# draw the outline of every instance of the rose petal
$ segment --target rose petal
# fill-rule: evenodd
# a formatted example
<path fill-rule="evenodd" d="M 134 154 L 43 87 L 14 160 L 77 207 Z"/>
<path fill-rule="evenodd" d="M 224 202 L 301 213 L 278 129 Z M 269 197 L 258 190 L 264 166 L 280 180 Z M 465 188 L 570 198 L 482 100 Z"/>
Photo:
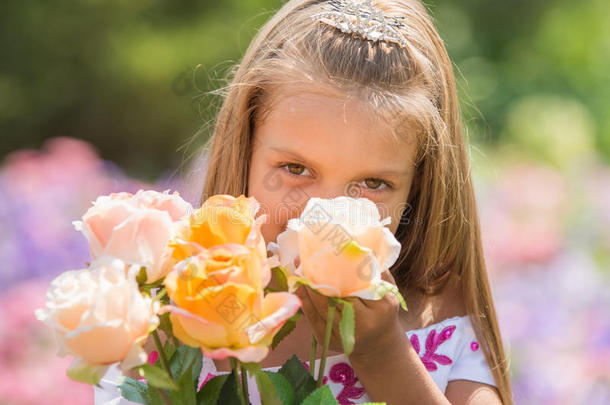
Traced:
<path fill-rule="evenodd" d="M 171 312 L 170 319 L 174 328 L 174 335 L 187 344 L 194 347 L 205 346 L 215 347 L 222 346 L 227 344 L 227 332 L 223 325 L 211 322 L 184 309 L 169 305 L 161 308 L 158 313 Z"/>
<path fill-rule="evenodd" d="M 287 292 L 277 292 L 273 293 L 268 293 L 263 300 L 263 306 L 262 319 L 245 329 L 251 344 L 261 343 L 266 345 L 270 345 L 273 337 L 285 322 L 286 320 L 294 315 L 302 305 L 302 303 L 298 296 Z"/>
<path fill-rule="evenodd" d="M 253 346 L 250 346 L 239 349 L 222 348 L 210 350 L 202 347 L 202 353 L 209 358 L 221 360 L 230 357 L 234 357 L 243 363 L 250 362 L 260 362 L 266 357 L 269 351 L 269 347 L 262 345 L 257 345 Z"/>

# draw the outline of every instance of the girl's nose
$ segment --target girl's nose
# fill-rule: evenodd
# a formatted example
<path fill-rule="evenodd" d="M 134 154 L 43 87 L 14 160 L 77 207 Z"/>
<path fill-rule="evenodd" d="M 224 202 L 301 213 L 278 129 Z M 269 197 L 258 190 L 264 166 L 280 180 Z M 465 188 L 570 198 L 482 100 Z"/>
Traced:
<path fill-rule="evenodd" d="M 325 185 L 317 187 L 313 187 L 302 190 L 302 197 L 299 202 L 299 208 L 296 217 L 300 216 L 304 210 L 308 202 L 311 198 L 332 199 L 341 196 L 348 196 L 357 197 L 357 195 L 353 195 L 352 191 L 354 191 L 349 184 L 347 185 L 343 183 L 339 183 L 337 184 Z"/>
<path fill-rule="evenodd" d="M 312 197 L 328 199 L 337 198 L 335 197 L 344 196 L 357 197 L 362 191 L 358 182 L 354 181 L 346 182 L 344 178 L 342 179 L 327 180 L 325 183 L 321 182 L 314 187 L 311 188 Z"/>

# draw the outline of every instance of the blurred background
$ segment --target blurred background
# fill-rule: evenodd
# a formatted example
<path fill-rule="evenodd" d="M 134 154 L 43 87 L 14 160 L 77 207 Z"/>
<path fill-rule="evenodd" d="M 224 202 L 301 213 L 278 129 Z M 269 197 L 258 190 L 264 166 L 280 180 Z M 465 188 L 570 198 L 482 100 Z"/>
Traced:
<path fill-rule="evenodd" d="M 59 358 L 50 331 L 32 315 L 35 308 L 42 307 L 49 281 L 64 270 L 82 268 L 89 257 L 85 239 L 71 227 L 98 195 L 147 188 L 180 190 L 192 203 L 197 204 L 201 172 L 189 177 L 195 167 L 192 159 L 209 134 L 220 99 L 202 93 L 221 87 L 227 68 L 239 61 L 254 33 L 283 2 L 279 0 L 116 0 L 30 1 L 4 0 L 0 4 L 0 252 L 4 260 L 0 268 L 0 404 L 92 404 L 92 387 L 71 382 L 64 374 L 72 358 Z M 498 313 L 509 356 L 516 404 L 610 404 L 610 2 L 606 0 L 427 0 L 428 5 L 455 65 L 481 215 L 485 250 Z"/>

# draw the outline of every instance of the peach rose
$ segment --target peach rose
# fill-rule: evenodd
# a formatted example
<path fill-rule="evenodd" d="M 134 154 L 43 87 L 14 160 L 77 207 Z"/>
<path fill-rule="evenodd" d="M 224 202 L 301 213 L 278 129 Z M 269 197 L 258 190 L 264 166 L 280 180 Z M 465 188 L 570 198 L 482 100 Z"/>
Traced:
<path fill-rule="evenodd" d="M 287 229 L 277 237 L 277 243 L 271 242 L 268 246 L 273 255 L 269 260 L 272 267 L 279 264 L 287 273 L 291 293 L 298 287 L 297 282 L 307 284 L 324 295 L 336 297 L 356 296 L 365 299 L 379 299 L 389 290 L 395 291 L 395 286 L 381 279 L 381 271 L 389 271 L 389 267 L 397 260 L 401 246 L 394 236 L 385 225 L 391 222 L 390 216 L 380 221 L 380 214 L 375 204 L 370 199 L 341 196 L 333 199 L 310 198 L 300 218 L 288 220 Z"/>
<path fill-rule="evenodd" d="M 112 363 L 121 362 L 121 368 L 124 372 L 147 361 L 147 355 L 142 348 L 149 333 L 157 327 L 159 320 L 155 314 L 158 309 L 158 302 L 153 303 L 152 299 L 141 295 L 135 277 L 139 270 L 139 266 L 131 266 L 126 270 L 126 264 L 117 258 L 104 257 L 92 263 L 89 269 L 66 271 L 52 281 L 46 297 L 46 308 L 37 309 L 35 313 L 37 318 L 53 328 L 59 347 L 58 356 L 72 355 L 76 358 L 68 370 L 68 375 L 75 380 L 93 384 L 97 383 Z"/>
<path fill-rule="evenodd" d="M 235 243 L 252 247 L 259 251 L 260 257 L 266 261 L 267 256 L 266 245 L 260 229 L 266 218 L 264 213 L 255 218 L 261 206 L 254 197 L 223 195 L 219 194 L 208 198 L 199 209 L 195 210 L 189 219 L 189 226 L 183 229 L 174 242 L 174 258 L 182 260 L 197 253 L 203 248 L 209 248 L 213 246 L 229 243 Z M 267 285 L 271 278 L 271 272 L 263 274 L 263 286 Z"/>
<path fill-rule="evenodd" d="M 216 359 L 223 359 L 229 356 L 235 357 L 244 362 L 259 362 L 266 356 L 273 338 L 287 319 L 293 315 L 301 305 L 300 299 L 295 295 L 285 292 L 269 293 L 264 297 L 260 277 L 260 261 L 258 250 L 234 243 L 229 243 L 204 249 L 198 254 L 176 264 L 164 281 L 169 296 L 175 305 L 163 306 L 160 313 L 169 312 L 174 335 L 184 343 L 193 347 L 200 347 L 204 355 Z"/>
<path fill-rule="evenodd" d="M 92 261 L 105 255 L 117 257 L 129 264 L 138 264 L 146 267 L 147 281 L 150 283 L 163 278 L 173 263 L 172 249 L 168 244 L 182 227 L 186 226 L 186 217 L 192 210 L 191 205 L 183 200 L 176 191 L 172 195 L 166 191 L 162 193 L 151 190 L 146 191 L 140 190 L 135 195 L 123 192 L 98 197 L 91 208 L 86 212 L 81 221 L 74 221 L 75 228 L 83 233 L 88 240 Z"/>

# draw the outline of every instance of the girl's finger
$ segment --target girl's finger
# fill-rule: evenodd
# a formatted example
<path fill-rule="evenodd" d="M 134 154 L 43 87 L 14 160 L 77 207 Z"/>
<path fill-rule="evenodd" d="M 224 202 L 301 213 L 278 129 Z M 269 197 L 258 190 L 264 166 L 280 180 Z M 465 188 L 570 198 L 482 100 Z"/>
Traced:
<path fill-rule="evenodd" d="M 381 272 L 381 278 L 386 281 L 387 281 L 395 285 L 397 285 L 395 280 L 393 276 L 389 270 L 386 270 Z"/>
<path fill-rule="evenodd" d="M 305 286 L 300 286 L 296 291 L 295 289 L 295 294 L 301 299 L 302 303 L 303 311 L 313 333 L 315 334 L 318 341 L 321 341 L 322 337 L 320 334 L 324 330 L 325 324 L 325 318 L 322 318 L 319 313 L 312 301 Z"/>
<path fill-rule="evenodd" d="M 319 342 L 323 342 L 328 314 L 328 298 L 318 293 L 306 286 L 300 286 L 295 292 L 300 297 L 302 296 L 304 311 L 307 315 L 311 326 L 316 329 L 316 336 Z M 333 326 L 331 332 L 331 349 L 341 349 L 340 344 L 341 340 L 339 326 L 342 314 L 342 304 L 338 304 L 335 308 L 335 313 L 333 317 Z"/>

